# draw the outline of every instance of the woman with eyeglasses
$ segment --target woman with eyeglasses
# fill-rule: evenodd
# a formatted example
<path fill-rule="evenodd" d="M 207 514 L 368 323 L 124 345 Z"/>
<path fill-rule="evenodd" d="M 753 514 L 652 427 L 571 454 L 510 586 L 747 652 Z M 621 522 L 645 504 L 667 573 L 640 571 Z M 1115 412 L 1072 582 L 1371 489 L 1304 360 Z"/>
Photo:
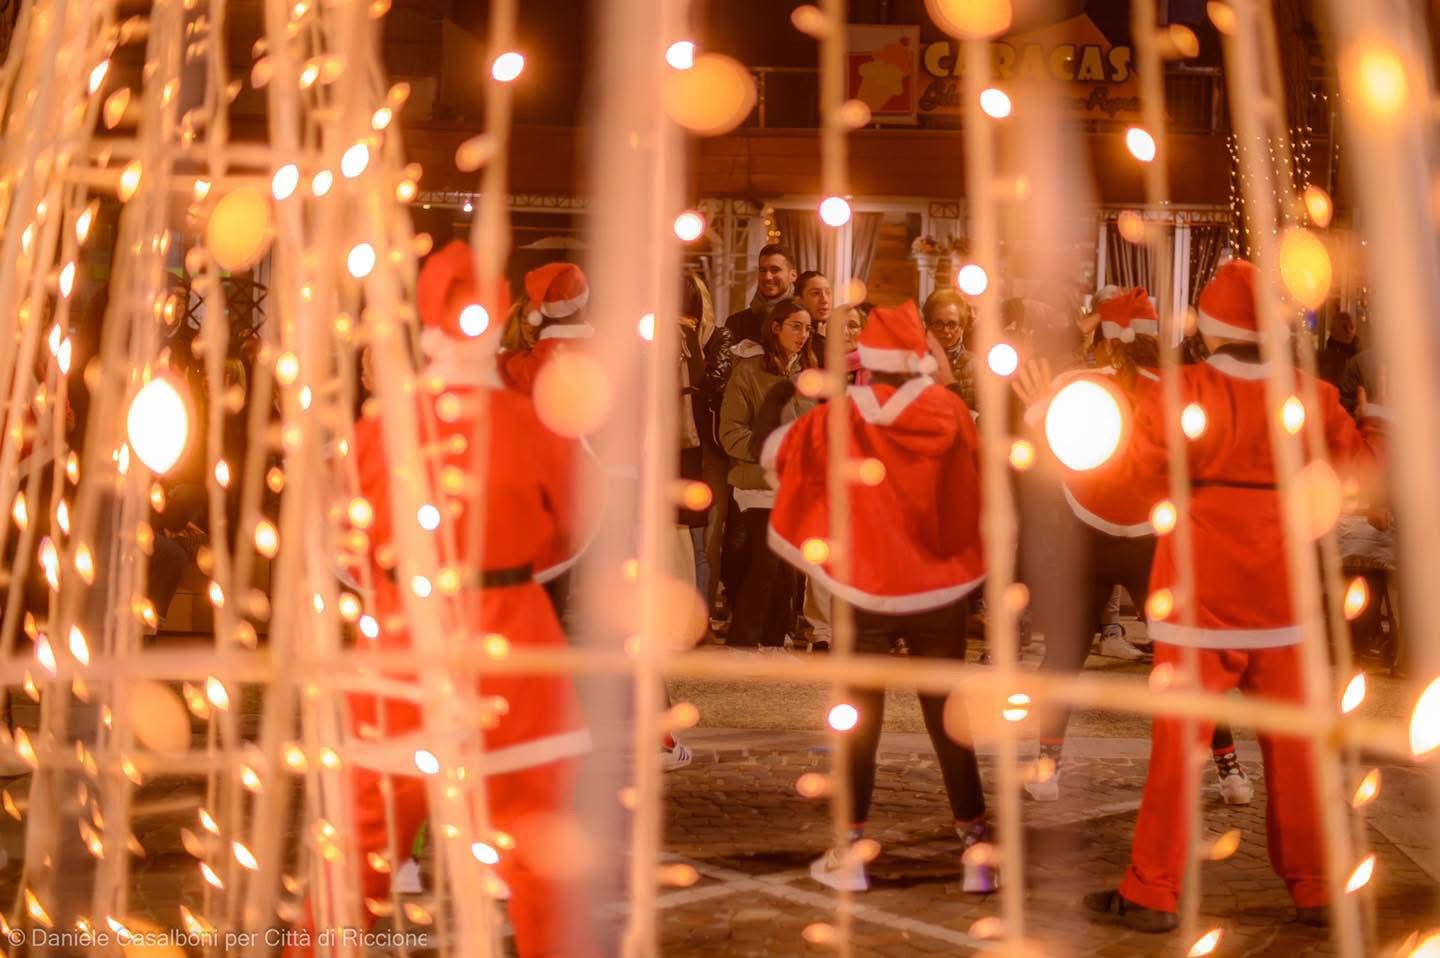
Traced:
<path fill-rule="evenodd" d="M 927 298 L 922 311 L 926 331 L 936 340 L 943 350 L 955 383 L 955 389 L 972 411 L 977 409 L 976 381 L 974 369 L 974 357 L 967 347 L 965 341 L 972 324 L 972 309 L 955 290 L 941 289 L 934 292 Z"/>
<path fill-rule="evenodd" d="M 818 365 L 811 343 L 813 318 L 798 301 L 789 300 L 777 304 L 761 331 L 761 343 L 742 343 L 735 351 L 736 362 L 721 406 L 719 438 L 731 460 L 729 477 L 739 521 L 729 523 L 743 539 L 741 547 L 729 550 L 733 561 L 742 561 L 745 568 L 733 570 L 726 580 L 740 584 L 728 643 L 731 647 L 780 649 L 793 622 L 792 598 L 796 590 L 795 572 L 768 548 L 766 531 L 775 495 L 758 460 L 754 446 L 755 423 L 771 387 Z M 813 400 L 798 395 L 789 400 L 781 418 L 787 422 L 814 406 Z"/>

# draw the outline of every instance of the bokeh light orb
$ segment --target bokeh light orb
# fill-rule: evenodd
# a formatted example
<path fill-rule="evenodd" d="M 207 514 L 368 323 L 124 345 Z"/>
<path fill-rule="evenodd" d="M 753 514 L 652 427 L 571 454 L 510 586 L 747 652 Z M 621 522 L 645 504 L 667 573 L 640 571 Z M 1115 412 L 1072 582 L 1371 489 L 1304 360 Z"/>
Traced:
<path fill-rule="evenodd" d="M 721 135 L 734 129 L 749 115 L 757 100 L 757 92 L 753 76 L 745 66 L 731 57 L 713 53 L 705 53 L 694 57 L 690 68 L 673 70 L 666 77 L 663 96 L 666 113 L 672 120 L 692 133 L 707 136 Z"/>
<path fill-rule="evenodd" d="M 481 335 L 488 329 L 490 320 L 488 312 L 481 304 L 470 304 L 462 309 L 459 316 L 459 325 L 462 332 L 468 337 L 477 337 Z"/>
<path fill-rule="evenodd" d="M 1332 280 L 1332 268 L 1330 258 L 1324 245 L 1314 233 L 1302 227 L 1290 227 L 1283 232 L 1280 245 L 1280 268 L 1282 282 L 1290 296 L 1307 309 L 1318 309 L 1328 298 Z"/>
<path fill-rule="evenodd" d="M 273 236 L 273 217 L 269 198 L 256 187 L 243 187 L 232 191 L 217 202 L 209 217 L 206 228 L 206 243 L 216 261 L 223 269 L 234 272 L 247 270 L 260 260 L 269 247 Z"/>
<path fill-rule="evenodd" d="M 970 263 L 961 267 L 956 276 L 957 287 L 966 294 L 972 296 L 978 296 L 984 293 L 988 287 L 988 276 L 983 268 L 977 264 Z"/>
<path fill-rule="evenodd" d="M 858 723 L 859 713 L 855 706 L 848 703 L 841 703 L 832 707 L 828 714 L 827 720 L 830 727 L 834 730 L 844 732 L 853 729 Z"/>
<path fill-rule="evenodd" d="M 1323 460 L 1315 460 L 1303 467 L 1296 481 L 1295 494 L 1299 496 L 1302 504 L 1302 532 L 1308 541 L 1314 541 L 1325 535 L 1338 521 L 1344 505 L 1343 486 L 1333 467 Z"/>
<path fill-rule="evenodd" d="M 175 384 L 165 377 L 156 377 L 142 387 L 131 400 L 126 420 L 127 434 L 130 447 L 145 466 L 157 475 L 164 475 L 178 462 L 186 447 L 189 429 L 189 415 L 186 400 Z"/>
<path fill-rule="evenodd" d="M 1408 97 L 1408 81 L 1404 64 L 1394 50 L 1378 46 L 1364 50 L 1352 59 L 1351 79 L 1364 105 L 1371 113 L 1384 118 L 1393 117 L 1403 109 Z"/>
<path fill-rule="evenodd" d="M 604 423 L 610 412 L 613 391 L 609 376 L 600 362 L 588 354 L 573 350 L 557 352 L 542 369 L 535 382 L 534 398 L 537 415 L 547 427 L 559 435 L 575 438 L 592 434 Z"/>
<path fill-rule="evenodd" d="M 1143 128 L 1137 127 L 1131 127 L 1126 132 L 1125 136 L 1126 146 L 1130 153 L 1138 160 L 1145 163 L 1153 161 L 1156 155 L 1156 144 L 1151 134 Z"/>
<path fill-rule="evenodd" d="M 851 206 L 843 197 L 831 196 L 822 201 L 819 208 L 819 214 L 822 221 L 830 227 L 838 228 L 849 222 L 851 215 Z"/>
<path fill-rule="evenodd" d="M 667 49 L 665 58 L 668 65 L 677 70 L 690 70 L 694 65 L 696 51 L 695 44 L 691 41 L 683 40 L 672 43 Z"/>
<path fill-rule="evenodd" d="M 676 217 L 673 227 L 676 236 L 681 240 L 688 243 L 699 239 L 703 235 L 706 225 L 704 216 L 695 210 L 687 210 Z"/>
<path fill-rule="evenodd" d="M 1003 377 L 1011 376 L 1018 368 L 1019 362 L 1019 355 L 1013 346 L 1007 343 L 1000 343 L 993 346 L 987 357 L 987 363 L 992 372 Z"/>
<path fill-rule="evenodd" d="M 130 715 L 136 739 L 146 748 L 158 752 L 174 753 L 188 751 L 191 743 L 191 727 L 189 714 L 179 692 L 160 682 L 147 680 L 135 683 L 132 687 L 130 701 Z"/>
<path fill-rule="evenodd" d="M 1303 195 L 1303 199 L 1307 214 L 1312 224 L 1321 229 L 1327 228 L 1333 218 L 1333 203 L 1328 193 L 1322 187 L 1312 184 L 1306 187 Z"/>
<path fill-rule="evenodd" d="M 1011 0 L 926 0 L 926 8 L 935 24 L 946 33 L 959 38 L 999 36 L 1010 28 L 1012 20 Z"/>
<path fill-rule="evenodd" d="M 1096 468 L 1108 461 L 1118 448 L 1124 432 L 1124 415 L 1116 398 L 1109 389 L 1092 380 L 1080 379 L 1067 384 L 1057 392 L 1046 411 L 1045 432 L 1047 442 L 1058 459 L 1070 470 L 1085 471 Z"/>
<path fill-rule="evenodd" d="M 525 66 L 525 58 L 521 53 L 514 51 L 509 51 L 499 55 L 492 63 L 491 75 L 496 81 L 504 83 L 512 82 L 520 76 Z"/>
<path fill-rule="evenodd" d="M 1011 115 L 1012 109 L 1011 99 L 1007 93 L 996 87 L 989 87 L 981 92 L 979 100 L 982 111 L 988 116 L 994 119 L 1003 119 Z"/>

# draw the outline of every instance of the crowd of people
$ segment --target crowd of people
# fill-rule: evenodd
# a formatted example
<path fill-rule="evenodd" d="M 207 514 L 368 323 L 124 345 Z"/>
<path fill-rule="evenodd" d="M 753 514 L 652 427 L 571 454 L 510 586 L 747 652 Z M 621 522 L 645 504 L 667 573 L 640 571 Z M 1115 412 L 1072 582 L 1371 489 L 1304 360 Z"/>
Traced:
<path fill-rule="evenodd" d="M 1004 302 L 1004 337 L 1023 357 L 1002 410 L 980 408 L 972 306 L 963 295 L 943 288 L 918 307 L 836 303 L 829 276 L 800 269 L 783 245 L 760 250 L 756 293 L 747 307 L 721 319 L 697 274 L 679 279 L 677 470 L 711 490 L 706 507 L 676 509 L 676 539 L 711 614 L 704 644 L 744 653 L 795 654 L 828 650 L 837 598 L 853 612 L 856 653 L 966 660 L 969 637 L 983 640 L 987 615 L 977 600 L 986 571 L 981 529 L 978 418 L 1005 416 L 1007 436 L 1030 435 L 1043 461 L 1012 473 L 1020 524 L 1019 577 L 1029 588 L 1025 625 L 1043 645 L 1039 669 L 1073 674 L 1093 651 L 1175 667 L 1186 647 L 1197 650 L 1203 687 L 1300 701 L 1299 630 L 1290 601 L 1255 304 L 1256 268 L 1238 259 L 1223 264 L 1198 301 L 1198 327 L 1184 345 L 1183 401 L 1204 411 L 1198 430 L 1187 427 L 1197 588 L 1188 612 L 1146 601 L 1176 589 L 1180 558 L 1149 510 L 1168 495 L 1166 424 L 1159 385 L 1157 311 L 1145 290 L 1106 287 L 1070 305 L 1017 299 Z M 460 630 L 532 649 L 563 648 L 569 572 L 587 540 L 574 491 L 589 452 L 546 428 L 530 398 L 547 365 L 590 340 L 588 278 L 575 264 L 553 263 L 529 273 L 516 297 L 476 285 L 469 248 L 457 241 L 427 258 L 416 288 L 426 389 L 418 391 L 420 437 L 448 530 L 441 560 L 465 572 L 458 584 Z M 505 704 L 481 723 L 490 823 L 518 840 L 494 865 L 522 954 L 593 954 L 565 915 L 583 906 L 581 886 L 526 858 L 525 823 L 568 806 L 589 737 L 574 683 L 568 676 L 500 673 L 477 679 L 478 701 Z M 1086 905 L 1141 931 L 1175 928 L 1189 805 L 1179 785 L 1190 748 L 1181 721 L 1157 717 L 1131 863 L 1119 887 L 1089 896 Z M 1324 924 L 1327 899 L 1309 745 L 1304 740 L 1262 733 L 1272 863 L 1290 887 L 1301 921 Z M 434 587 L 403 567 L 392 500 L 392 445 L 372 407 L 362 406 L 354 435 L 360 491 L 374 509 L 367 529 L 373 623 L 362 639 L 389 650 L 413 647 L 406 597 Z M 1382 379 L 1343 317 L 1320 359 L 1314 409 L 1333 466 L 1371 490 L 1384 417 Z M 945 730 L 945 695 L 922 694 L 919 702 L 951 802 L 966 892 L 991 893 L 1000 882 L 993 855 L 969 853 L 990 840 L 980 768 L 972 742 L 957 741 Z M 816 858 L 810 875 L 825 886 L 863 892 L 869 885 L 860 844 L 871 809 L 885 694 L 856 687 L 845 694 L 858 719 L 843 739 L 854 816 L 848 841 Z M 427 814 L 429 791 L 412 768 L 355 768 L 350 776 L 357 846 L 370 863 L 414 844 Z M 1043 421 L 1058 390 L 1082 380 L 1104 388 L 1129 420 L 1126 439 L 1098 468 L 1076 469 L 1045 453 Z M 831 533 L 828 406 L 846 402 L 848 441 L 870 473 L 849 484 L 850 547 L 840 560 L 823 547 Z M 410 696 L 350 693 L 351 732 L 363 739 L 402 741 L 421 730 L 424 716 Z M 1033 801 L 1059 798 L 1067 712 L 1038 703 L 1038 751 L 1023 780 Z M 1227 728 L 1200 721 L 1192 726 L 1211 746 L 1224 801 L 1244 804 L 1254 797 Z M 820 368 L 830 336 L 843 339 L 844 397 L 802 387 L 806 371 Z M 473 464 L 462 438 L 486 436 L 485 482 L 450 482 Z M 466 310 L 482 301 L 507 322 L 478 336 Z M 664 769 L 683 768 L 690 753 L 669 734 L 658 744 Z M 372 865 L 362 876 L 365 897 L 380 898 L 392 870 Z M 1118 596 L 1126 593 L 1147 621 L 1117 621 Z M 173 515 L 199 523 L 199 505 L 178 494 Z M 478 507 L 487 518 L 478 541 L 465 516 Z M 489 391 L 487 403 L 464 402 L 477 389 Z"/>

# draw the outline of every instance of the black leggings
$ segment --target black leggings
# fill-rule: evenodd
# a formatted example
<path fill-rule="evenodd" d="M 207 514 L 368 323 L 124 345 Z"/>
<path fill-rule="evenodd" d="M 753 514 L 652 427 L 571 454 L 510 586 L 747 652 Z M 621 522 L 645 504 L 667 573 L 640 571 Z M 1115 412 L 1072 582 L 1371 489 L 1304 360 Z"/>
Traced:
<path fill-rule="evenodd" d="M 797 573 L 769 548 L 767 537 L 770 509 L 751 508 L 731 517 L 732 522 L 739 518 L 746 540 L 745 565 L 734 607 L 734 615 L 728 645 L 737 647 L 782 646 L 793 620 L 792 604 Z"/>
<path fill-rule="evenodd" d="M 1083 525 L 1079 534 L 1082 566 L 1077 579 L 1084 584 L 1077 608 L 1052 582 L 1045 591 L 1047 598 L 1036 601 L 1036 614 L 1046 641 L 1046 653 L 1039 670 L 1052 673 L 1073 674 L 1082 669 L 1089 654 L 1093 637 L 1115 585 L 1122 586 L 1136 603 L 1143 606 L 1147 595 L 1156 542 L 1153 536 L 1116 538 Z M 1069 709 L 1059 707 L 1049 710 L 1040 722 L 1040 741 L 1042 745 L 1059 745 L 1063 742 L 1070 715 Z M 1233 735 L 1227 725 L 1216 725 L 1211 748 L 1217 751 L 1234 747 Z"/>
<path fill-rule="evenodd" d="M 963 660 L 965 647 L 964 632 L 968 599 L 939 609 L 906 615 L 882 615 L 855 609 L 856 652 L 876 654 L 888 654 L 897 639 L 904 638 L 911 655 Z M 975 752 L 949 738 L 942 724 L 946 693 L 919 693 L 922 715 L 938 759 L 955 821 L 968 822 L 984 816 L 985 806 Z M 860 714 L 856 727 L 844 737 L 855 825 L 863 825 L 868 817 L 875 783 L 876 759 L 883 722 L 885 694 L 881 689 L 851 689 L 847 695 Z"/>

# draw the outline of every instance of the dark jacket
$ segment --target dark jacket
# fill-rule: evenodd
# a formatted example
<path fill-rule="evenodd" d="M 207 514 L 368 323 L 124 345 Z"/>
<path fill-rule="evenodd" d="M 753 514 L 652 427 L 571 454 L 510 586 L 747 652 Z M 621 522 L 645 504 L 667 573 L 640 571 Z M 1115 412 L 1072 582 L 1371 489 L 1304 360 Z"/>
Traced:
<path fill-rule="evenodd" d="M 1318 377 L 1339 388 L 1346 364 L 1358 353 L 1358 340 L 1347 344 L 1331 339 L 1326 344 L 1324 348 L 1317 353 L 1316 360 Z"/>
<path fill-rule="evenodd" d="M 703 402 L 697 403 L 695 414 L 702 441 L 723 454 L 723 448 L 719 439 L 718 423 L 720 410 L 733 367 L 732 349 L 737 341 L 729 328 L 721 326 L 712 331 L 704 347 Z"/>
<path fill-rule="evenodd" d="M 733 343 L 739 343 L 747 338 L 756 342 L 760 342 L 763 316 L 750 305 L 746 308 L 730 315 L 726 320 L 722 328 L 730 332 Z"/>

